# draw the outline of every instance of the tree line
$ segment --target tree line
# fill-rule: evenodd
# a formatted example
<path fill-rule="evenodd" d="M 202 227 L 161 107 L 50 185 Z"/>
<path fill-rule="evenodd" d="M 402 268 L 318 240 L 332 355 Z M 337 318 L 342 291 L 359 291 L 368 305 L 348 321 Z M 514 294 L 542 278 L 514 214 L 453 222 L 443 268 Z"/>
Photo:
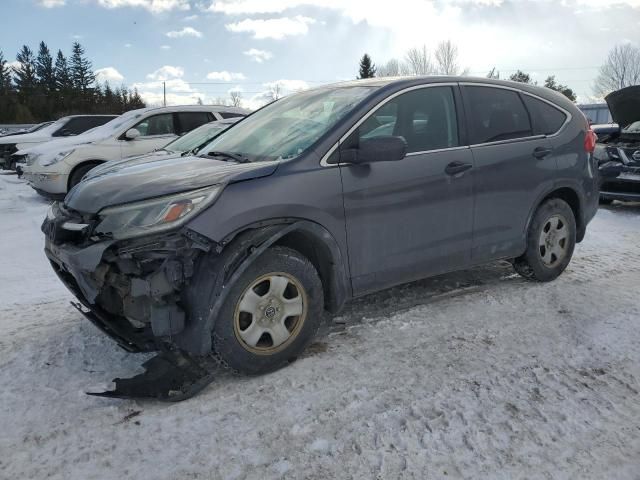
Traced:
<path fill-rule="evenodd" d="M 107 82 L 100 84 L 96 79 L 92 64 L 80 43 L 73 42 L 71 56 L 67 58 L 59 49 L 54 59 L 48 47 L 44 42 L 40 42 L 37 54 L 26 44 L 19 51 L 13 64 L 9 64 L 0 48 L 0 123 L 31 123 L 57 119 L 63 116 L 75 114 L 120 114 L 132 109 L 145 107 L 145 103 L 136 90 L 127 89 L 124 85 L 113 88 Z"/>
<path fill-rule="evenodd" d="M 377 68 L 370 56 L 365 53 L 359 63 L 359 78 L 386 77 L 405 75 L 433 75 L 437 74 L 458 76 L 468 74 L 468 70 L 460 67 L 458 57 L 458 49 L 450 40 L 438 43 L 433 56 L 425 45 L 407 50 L 403 59 L 391 59 Z M 611 49 L 604 63 L 600 68 L 593 87 L 594 94 L 599 98 L 606 96 L 610 92 L 629 86 L 640 84 L 640 48 L 626 42 Z M 560 92 L 572 101 L 576 101 L 577 97 L 575 93 L 570 87 L 557 82 L 554 75 L 550 75 L 545 80 L 543 85 L 548 88 Z M 518 70 L 507 78 L 512 81 L 536 85 L 529 74 Z M 494 67 L 486 76 L 490 78 L 500 79 L 500 72 Z"/>

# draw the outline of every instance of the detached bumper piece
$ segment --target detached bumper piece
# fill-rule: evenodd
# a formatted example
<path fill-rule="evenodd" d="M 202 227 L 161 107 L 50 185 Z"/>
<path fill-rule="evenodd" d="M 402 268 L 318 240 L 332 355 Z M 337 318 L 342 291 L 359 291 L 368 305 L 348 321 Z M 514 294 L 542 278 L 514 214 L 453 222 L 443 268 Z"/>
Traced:
<path fill-rule="evenodd" d="M 170 402 L 176 402 L 186 400 L 201 391 L 213 381 L 217 362 L 209 357 L 193 357 L 184 352 L 177 350 L 163 352 L 144 363 L 145 372 L 130 378 L 123 379 L 119 378 L 114 379 L 115 389 L 110 391 L 95 393 L 87 392 L 88 395 L 112 398 L 131 399 L 150 398 Z"/>

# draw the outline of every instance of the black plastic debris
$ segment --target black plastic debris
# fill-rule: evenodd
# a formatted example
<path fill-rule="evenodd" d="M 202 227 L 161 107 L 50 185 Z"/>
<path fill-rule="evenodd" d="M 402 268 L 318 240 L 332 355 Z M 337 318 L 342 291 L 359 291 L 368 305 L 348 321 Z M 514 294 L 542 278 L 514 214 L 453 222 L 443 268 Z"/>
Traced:
<path fill-rule="evenodd" d="M 87 391 L 88 395 L 122 399 L 153 398 L 163 401 L 176 402 L 188 399 L 202 390 L 213 381 L 214 364 L 209 358 L 194 358 L 183 352 L 176 350 L 162 352 L 143 364 L 145 372 L 130 378 L 117 378 L 113 380 L 115 386 L 115 390 L 94 393 Z"/>

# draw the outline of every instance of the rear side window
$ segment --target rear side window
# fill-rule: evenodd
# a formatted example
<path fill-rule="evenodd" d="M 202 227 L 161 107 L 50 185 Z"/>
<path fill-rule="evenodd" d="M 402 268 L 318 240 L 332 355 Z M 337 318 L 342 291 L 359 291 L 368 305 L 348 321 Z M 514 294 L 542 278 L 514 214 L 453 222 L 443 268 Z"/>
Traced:
<path fill-rule="evenodd" d="M 391 135 L 404 137 L 408 145 L 408 153 L 412 153 L 454 147 L 459 146 L 456 111 L 453 93 L 450 87 L 430 87 L 410 91 L 391 100 L 376 110 L 358 129 L 360 140 L 375 137 Z"/>
<path fill-rule="evenodd" d="M 218 112 L 219 115 L 224 119 L 242 117 L 246 116 L 240 113 L 224 112 L 223 112 Z"/>
<path fill-rule="evenodd" d="M 524 102 L 531 116 L 533 127 L 533 133 L 536 135 L 550 135 L 556 133 L 562 126 L 565 122 L 567 117 L 562 111 L 545 102 L 528 95 L 523 95 Z"/>
<path fill-rule="evenodd" d="M 142 137 L 149 136 L 174 134 L 175 132 L 173 120 L 173 114 L 169 113 L 151 116 L 145 119 L 132 128 L 138 129 Z"/>
<path fill-rule="evenodd" d="M 177 114 L 180 129 L 179 134 L 183 134 L 188 132 L 206 123 L 213 121 L 215 119 L 207 112 L 181 112 Z"/>
<path fill-rule="evenodd" d="M 478 144 L 506 140 L 531 136 L 533 133 L 529 116 L 521 99 L 517 92 L 509 90 L 489 87 L 481 87 L 469 86 L 464 88 L 471 109 L 469 122 L 470 130 L 470 139 L 472 144 Z"/>

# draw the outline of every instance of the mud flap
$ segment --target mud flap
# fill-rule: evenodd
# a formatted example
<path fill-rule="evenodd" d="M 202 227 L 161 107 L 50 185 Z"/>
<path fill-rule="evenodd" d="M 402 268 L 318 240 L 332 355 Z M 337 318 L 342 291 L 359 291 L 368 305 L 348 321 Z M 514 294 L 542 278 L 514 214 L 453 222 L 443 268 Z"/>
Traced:
<path fill-rule="evenodd" d="M 143 398 L 153 398 L 163 401 L 176 402 L 188 399 L 202 390 L 213 381 L 216 363 L 207 357 L 195 358 L 180 350 L 164 351 L 143 364 L 145 372 L 130 378 L 123 379 L 119 378 L 114 379 L 115 390 L 94 393 L 87 391 L 88 395 L 112 398 L 132 399 Z"/>

